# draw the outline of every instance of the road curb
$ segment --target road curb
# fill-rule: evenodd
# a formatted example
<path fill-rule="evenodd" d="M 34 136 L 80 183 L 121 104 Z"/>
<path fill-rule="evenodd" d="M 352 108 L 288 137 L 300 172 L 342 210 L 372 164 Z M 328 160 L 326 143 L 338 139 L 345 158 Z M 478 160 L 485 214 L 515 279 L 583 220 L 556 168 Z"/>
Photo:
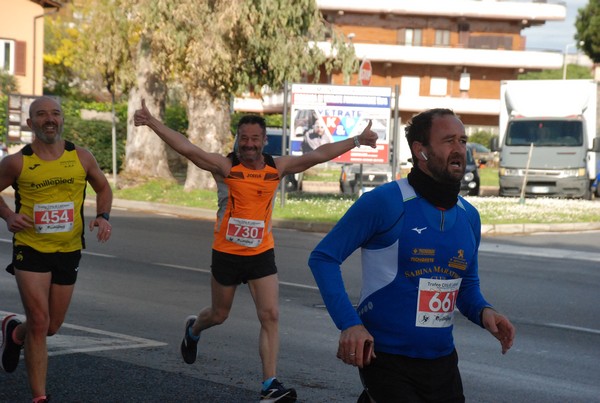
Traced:
<path fill-rule="evenodd" d="M 579 232 L 600 231 L 600 222 L 591 222 L 589 223 L 566 223 L 544 224 L 482 224 L 481 229 L 482 236 L 509 235 L 522 235 L 540 233 L 563 232 Z M 120 209 L 140 211 L 155 214 L 171 215 L 179 217 L 215 221 L 216 215 L 216 210 L 166 204 L 162 203 L 113 199 L 113 209 Z M 324 223 L 279 219 L 273 218 L 273 227 L 278 228 L 293 229 L 308 232 L 326 233 L 333 227 L 335 223 Z M 85 202 L 86 205 L 95 205 L 94 197 L 88 197 Z M 1 193 L 2 195 L 13 196 L 13 192 L 9 188 Z"/>
<path fill-rule="evenodd" d="M 520 235 L 549 232 L 577 232 L 596 231 L 600 230 L 600 222 L 594 222 L 590 223 L 567 223 L 545 224 L 485 224 L 481 226 L 481 232 L 482 236 L 506 235 Z M 216 211 L 210 209 L 206 209 L 172 205 L 160 203 L 114 199 L 113 202 L 113 208 L 118 209 L 127 209 L 146 212 L 156 214 L 163 214 L 172 215 L 180 217 L 214 221 L 216 217 Z M 334 226 L 334 223 L 324 223 L 279 219 L 273 218 L 273 227 L 277 228 L 294 229 L 300 231 L 326 233 Z M 95 204 L 95 200 L 86 200 L 86 204 Z"/>

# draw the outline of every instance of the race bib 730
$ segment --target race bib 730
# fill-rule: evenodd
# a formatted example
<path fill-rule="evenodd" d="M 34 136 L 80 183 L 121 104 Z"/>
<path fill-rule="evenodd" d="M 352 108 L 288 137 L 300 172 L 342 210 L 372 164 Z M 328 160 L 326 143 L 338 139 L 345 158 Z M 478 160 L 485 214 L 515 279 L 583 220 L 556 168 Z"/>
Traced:
<path fill-rule="evenodd" d="M 258 247 L 262 242 L 264 234 L 265 222 L 261 220 L 240 219 L 233 217 L 229 219 L 227 226 L 226 239 L 237 244 L 248 247 Z"/>

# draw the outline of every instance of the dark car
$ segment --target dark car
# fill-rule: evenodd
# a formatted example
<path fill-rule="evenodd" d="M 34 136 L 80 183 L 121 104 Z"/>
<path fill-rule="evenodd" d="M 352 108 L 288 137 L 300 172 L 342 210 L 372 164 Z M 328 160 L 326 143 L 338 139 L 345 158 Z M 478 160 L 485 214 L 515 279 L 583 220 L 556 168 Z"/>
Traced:
<path fill-rule="evenodd" d="M 460 194 L 464 196 L 466 195 L 473 196 L 478 196 L 480 189 L 480 179 L 478 169 L 478 165 L 473 157 L 473 155 L 470 148 L 467 148 L 467 152 L 466 165 L 465 173 L 461 181 L 461 185 Z"/>
<path fill-rule="evenodd" d="M 267 127 L 267 142 L 264 147 L 263 152 L 272 156 L 277 157 L 282 155 L 282 129 L 274 127 Z M 301 181 L 302 177 L 300 173 L 296 175 L 287 175 L 285 179 L 285 185 L 287 191 L 295 191 L 301 189 Z"/>
<path fill-rule="evenodd" d="M 490 164 L 494 162 L 495 153 L 486 147 L 481 144 L 477 143 L 473 143 L 469 142 L 467 146 L 471 151 L 476 162 L 481 165 L 485 165 L 489 162 Z"/>
<path fill-rule="evenodd" d="M 374 188 L 380 185 L 392 181 L 392 172 L 391 165 L 387 164 L 363 164 L 362 169 L 362 177 L 360 173 L 360 164 L 344 164 L 341 169 L 340 182 L 340 189 L 343 194 L 361 194 Z"/>

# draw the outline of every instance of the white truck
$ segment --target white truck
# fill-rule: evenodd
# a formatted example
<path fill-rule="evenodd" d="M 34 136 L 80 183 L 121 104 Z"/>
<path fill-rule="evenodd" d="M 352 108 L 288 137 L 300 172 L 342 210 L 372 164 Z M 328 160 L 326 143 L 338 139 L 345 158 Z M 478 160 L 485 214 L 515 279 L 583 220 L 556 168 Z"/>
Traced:
<path fill-rule="evenodd" d="M 591 187 L 600 169 L 600 140 L 597 133 L 598 115 L 598 84 L 592 80 L 507 80 L 501 82 L 499 126 L 499 137 L 492 143 L 492 149 L 499 152 L 499 196 L 522 196 L 522 187 L 525 186 L 524 195 L 528 197 L 561 197 L 590 199 L 592 195 Z"/>

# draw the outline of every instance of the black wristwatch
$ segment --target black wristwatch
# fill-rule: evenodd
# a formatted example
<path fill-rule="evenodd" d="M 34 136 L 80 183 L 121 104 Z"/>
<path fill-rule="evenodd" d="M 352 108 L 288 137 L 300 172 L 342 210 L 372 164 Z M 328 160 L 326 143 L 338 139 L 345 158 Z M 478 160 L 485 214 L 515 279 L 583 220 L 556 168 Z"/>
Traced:
<path fill-rule="evenodd" d="M 107 221 L 109 221 L 110 216 L 109 213 L 103 212 L 105 213 L 101 213 L 97 214 L 96 218 L 100 218 L 101 217 L 105 219 Z"/>

